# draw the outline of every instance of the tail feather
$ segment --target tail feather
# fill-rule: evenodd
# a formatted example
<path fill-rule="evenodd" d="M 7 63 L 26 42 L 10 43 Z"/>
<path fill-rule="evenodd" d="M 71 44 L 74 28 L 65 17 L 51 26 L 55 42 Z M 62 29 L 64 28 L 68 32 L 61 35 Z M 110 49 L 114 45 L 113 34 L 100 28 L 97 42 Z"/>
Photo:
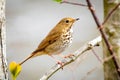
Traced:
<path fill-rule="evenodd" d="M 35 52 L 35 50 L 31 55 L 26 58 L 26 59 L 19 63 L 21 65 L 30 59 L 34 57 L 40 56 L 44 54 L 44 52 L 43 51 L 39 52 Z"/>
<path fill-rule="evenodd" d="M 35 55 L 30 55 L 30 56 L 26 58 L 26 59 L 19 63 L 21 65 L 28 60 L 34 56 Z"/>

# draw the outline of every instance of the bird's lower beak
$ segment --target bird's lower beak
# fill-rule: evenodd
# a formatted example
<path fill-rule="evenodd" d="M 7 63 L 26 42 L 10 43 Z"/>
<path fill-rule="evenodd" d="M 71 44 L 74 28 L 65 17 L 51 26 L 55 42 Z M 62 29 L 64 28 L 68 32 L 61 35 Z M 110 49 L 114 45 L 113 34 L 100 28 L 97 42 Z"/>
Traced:
<path fill-rule="evenodd" d="M 79 18 L 75 18 L 77 19 L 73 19 L 72 22 L 75 22 L 79 20 Z"/>
<path fill-rule="evenodd" d="M 78 18 L 74 19 L 77 21 L 80 19 Z"/>

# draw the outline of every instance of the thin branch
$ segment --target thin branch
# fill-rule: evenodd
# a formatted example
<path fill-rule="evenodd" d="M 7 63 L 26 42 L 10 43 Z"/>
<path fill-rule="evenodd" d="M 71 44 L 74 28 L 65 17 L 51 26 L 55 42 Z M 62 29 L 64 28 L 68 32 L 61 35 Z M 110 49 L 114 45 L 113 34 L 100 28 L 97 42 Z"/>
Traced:
<path fill-rule="evenodd" d="M 111 55 L 115 55 L 115 54 L 112 50 L 111 46 L 108 41 L 102 29 L 102 25 L 100 24 L 99 20 L 96 15 L 95 10 L 94 10 L 92 5 L 90 1 L 91 0 L 86 0 L 87 3 L 90 11 L 97 25 L 97 27 L 98 27 L 103 39 L 104 40 L 107 47 Z M 118 71 L 119 67 L 119 65 L 118 65 L 116 56 L 112 57 L 112 58 L 116 68 L 116 70 L 119 76 L 120 76 L 120 72 Z"/>
<path fill-rule="evenodd" d="M 118 3 L 108 14 L 106 18 L 105 18 L 103 23 L 101 24 L 104 25 L 106 23 L 111 16 L 116 10 L 120 5 L 120 3 Z"/>
<path fill-rule="evenodd" d="M 102 63 L 103 63 L 102 59 L 98 56 L 94 50 L 95 49 L 91 49 L 93 53 L 98 60 L 99 61 Z"/>
<path fill-rule="evenodd" d="M 87 8 L 87 5 L 79 3 L 77 3 L 71 2 L 64 0 L 60 3 L 65 3 L 75 5 L 82 6 L 86 6 Z"/>
<path fill-rule="evenodd" d="M 106 23 L 111 16 L 116 10 L 120 5 L 120 3 L 118 3 L 109 13 L 107 16 L 104 20 L 102 24 L 103 25 Z M 80 3 L 69 2 L 69 1 L 64 0 L 60 3 L 62 4 L 63 3 L 75 5 L 88 7 L 88 5 Z M 101 25 L 101 27 L 102 27 L 102 26 Z"/>
<path fill-rule="evenodd" d="M 86 44 L 75 52 L 73 54 L 75 55 L 73 57 L 64 59 L 64 60 L 61 61 L 65 63 L 64 64 L 63 66 L 65 66 L 77 60 L 77 58 L 81 56 L 81 55 L 87 51 L 92 49 L 93 47 L 98 46 L 98 45 L 101 41 L 101 39 L 102 41 L 101 36 L 98 37 L 91 41 Z M 61 66 L 58 64 L 57 64 L 54 66 L 39 79 L 42 80 L 47 80 L 56 72 L 61 69 Z"/>

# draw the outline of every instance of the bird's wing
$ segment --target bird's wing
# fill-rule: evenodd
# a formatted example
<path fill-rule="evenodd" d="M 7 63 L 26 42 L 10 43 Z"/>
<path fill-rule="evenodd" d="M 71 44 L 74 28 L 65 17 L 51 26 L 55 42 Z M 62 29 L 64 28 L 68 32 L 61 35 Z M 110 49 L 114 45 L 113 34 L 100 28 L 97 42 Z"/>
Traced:
<path fill-rule="evenodd" d="M 39 45 L 37 49 L 33 52 L 33 54 L 40 51 L 44 50 L 46 47 L 55 42 L 60 38 L 60 32 L 51 31 L 45 38 L 44 40 L 43 38 L 43 40 Z"/>

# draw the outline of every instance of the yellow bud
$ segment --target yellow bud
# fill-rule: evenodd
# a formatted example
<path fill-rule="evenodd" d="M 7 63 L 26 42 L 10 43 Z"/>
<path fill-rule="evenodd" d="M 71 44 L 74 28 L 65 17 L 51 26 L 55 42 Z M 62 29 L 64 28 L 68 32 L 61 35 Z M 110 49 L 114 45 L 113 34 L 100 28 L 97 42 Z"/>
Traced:
<path fill-rule="evenodd" d="M 11 73 L 12 77 L 13 80 L 16 80 L 17 77 L 21 71 L 22 67 L 20 65 L 13 61 L 13 63 L 12 61 L 9 65 L 9 69 Z"/>

